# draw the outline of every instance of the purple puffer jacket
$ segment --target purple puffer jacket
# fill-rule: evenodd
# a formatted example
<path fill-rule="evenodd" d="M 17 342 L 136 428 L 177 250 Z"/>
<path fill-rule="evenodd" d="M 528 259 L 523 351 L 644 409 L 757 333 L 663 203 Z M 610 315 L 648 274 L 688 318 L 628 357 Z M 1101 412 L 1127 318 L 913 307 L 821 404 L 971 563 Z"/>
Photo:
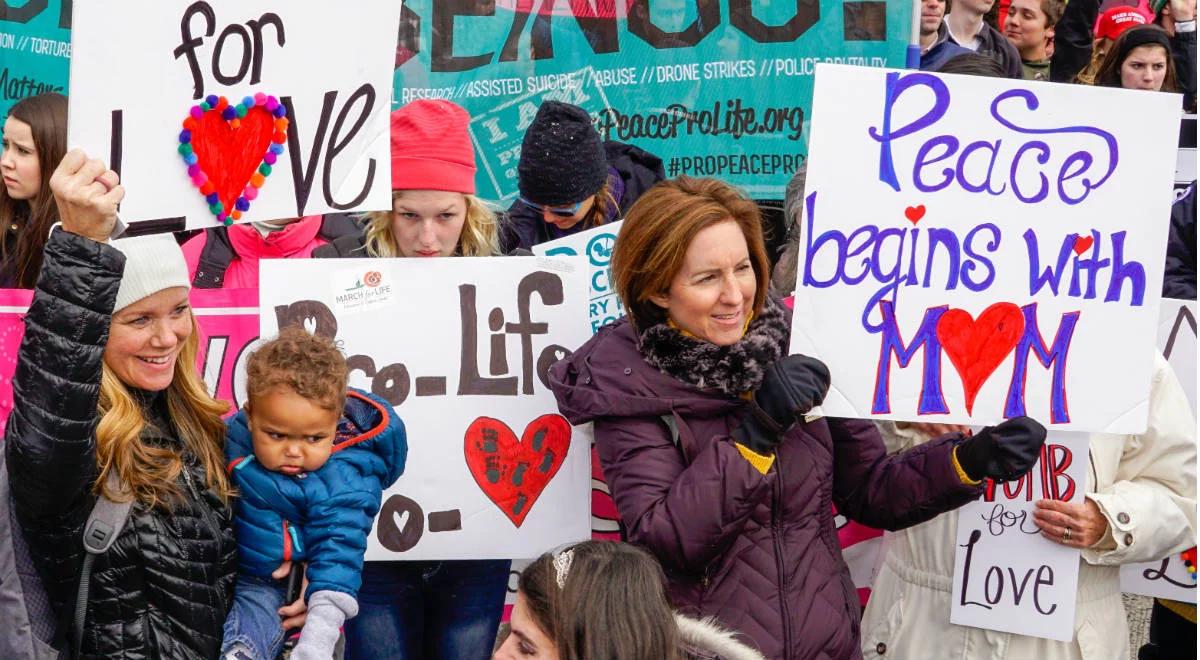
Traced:
<path fill-rule="evenodd" d="M 711 390 L 702 390 L 663 373 L 643 360 L 633 329 L 625 320 L 604 328 L 569 358 L 554 365 L 549 378 L 561 411 L 574 424 L 594 422 L 595 440 L 605 476 L 630 541 L 644 546 L 664 564 L 675 605 L 688 615 L 717 618 L 720 624 L 743 634 L 768 657 L 793 659 L 859 659 L 859 601 L 839 547 L 831 507 L 866 525 L 895 530 L 923 522 L 977 498 L 982 488 L 963 485 L 952 466 L 951 450 L 958 437 L 951 435 L 891 457 L 870 421 L 822 418 L 790 428 L 767 475 L 760 474 L 739 452 L 729 435 L 747 401 Z M 677 447 L 668 423 L 678 430 Z"/>

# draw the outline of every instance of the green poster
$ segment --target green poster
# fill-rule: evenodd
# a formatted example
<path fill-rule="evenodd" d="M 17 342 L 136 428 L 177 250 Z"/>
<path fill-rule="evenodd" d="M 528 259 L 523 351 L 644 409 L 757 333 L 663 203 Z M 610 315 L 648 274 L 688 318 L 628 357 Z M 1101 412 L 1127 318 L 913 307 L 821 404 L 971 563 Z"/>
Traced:
<path fill-rule="evenodd" d="M 66 93 L 71 49 L 70 36 L 71 0 L 0 0 L 0 117 L 6 116 L 11 106 L 23 98 L 45 92 Z"/>
<path fill-rule="evenodd" d="M 801 0 L 791 2 L 756 0 L 411 0 L 404 3 L 397 53 L 395 106 L 420 98 L 449 98 L 470 111 L 479 167 L 477 186 L 482 197 L 506 201 L 516 196 L 516 170 L 523 134 L 544 98 L 579 104 L 592 113 L 598 128 L 606 138 L 634 144 L 662 158 L 668 175 L 715 176 L 739 185 L 757 199 L 782 199 L 786 182 L 803 161 L 815 63 L 822 62 L 904 67 L 912 2 Z"/>

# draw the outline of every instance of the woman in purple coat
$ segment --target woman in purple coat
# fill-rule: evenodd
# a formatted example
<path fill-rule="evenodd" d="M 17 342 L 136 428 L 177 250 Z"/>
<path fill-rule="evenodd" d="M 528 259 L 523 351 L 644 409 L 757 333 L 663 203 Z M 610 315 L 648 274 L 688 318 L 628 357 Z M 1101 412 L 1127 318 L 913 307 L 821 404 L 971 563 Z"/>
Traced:
<path fill-rule="evenodd" d="M 644 195 L 629 212 L 612 258 L 613 280 L 629 312 L 628 318 L 603 328 L 571 357 L 553 366 L 550 379 L 561 410 L 574 423 L 594 422 L 595 439 L 603 469 L 629 540 L 647 548 L 665 567 L 674 604 L 688 615 L 716 618 L 721 625 L 739 631 L 769 658 L 859 658 L 859 600 L 839 548 L 831 507 L 863 524 L 895 530 L 923 522 L 979 497 L 982 478 L 1012 479 L 1029 471 L 1045 438 L 1045 429 L 1032 419 L 1016 418 L 967 438 L 955 433 L 890 457 L 872 422 L 805 414 L 822 401 L 830 383 L 828 369 L 813 357 L 787 355 L 790 315 L 766 290 L 769 274 L 757 206 L 735 189 L 717 180 L 681 178 L 659 184 Z"/>

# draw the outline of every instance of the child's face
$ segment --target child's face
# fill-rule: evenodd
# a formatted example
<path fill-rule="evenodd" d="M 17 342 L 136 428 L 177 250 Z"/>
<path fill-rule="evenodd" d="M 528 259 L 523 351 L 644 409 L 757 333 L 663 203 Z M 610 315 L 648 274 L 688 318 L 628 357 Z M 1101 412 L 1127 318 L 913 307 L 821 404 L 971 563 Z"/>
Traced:
<path fill-rule="evenodd" d="M 299 395 L 287 387 L 276 387 L 256 397 L 246 406 L 249 427 L 251 431 L 255 457 L 266 469 L 293 476 L 317 470 L 325 464 L 331 454 L 337 425 L 342 411 L 328 409 Z"/>

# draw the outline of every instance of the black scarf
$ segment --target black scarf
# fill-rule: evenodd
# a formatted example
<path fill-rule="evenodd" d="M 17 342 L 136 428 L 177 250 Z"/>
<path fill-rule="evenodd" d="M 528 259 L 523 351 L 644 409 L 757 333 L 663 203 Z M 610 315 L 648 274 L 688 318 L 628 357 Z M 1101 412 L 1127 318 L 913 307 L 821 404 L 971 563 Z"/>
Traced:
<path fill-rule="evenodd" d="M 768 294 L 761 314 L 752 320 L 744 336 L 732 345 L 720 346 L 687 335 L 664 322 L 648 328 L 640 334 L 641 352 L 645 361 L 667 375 L 703 389 L 714 389 L 733 396 L 757 389 L 762 380 L 767 366 L 787 354 L 789 331 L 788 319 L 780 303 Z"/>

